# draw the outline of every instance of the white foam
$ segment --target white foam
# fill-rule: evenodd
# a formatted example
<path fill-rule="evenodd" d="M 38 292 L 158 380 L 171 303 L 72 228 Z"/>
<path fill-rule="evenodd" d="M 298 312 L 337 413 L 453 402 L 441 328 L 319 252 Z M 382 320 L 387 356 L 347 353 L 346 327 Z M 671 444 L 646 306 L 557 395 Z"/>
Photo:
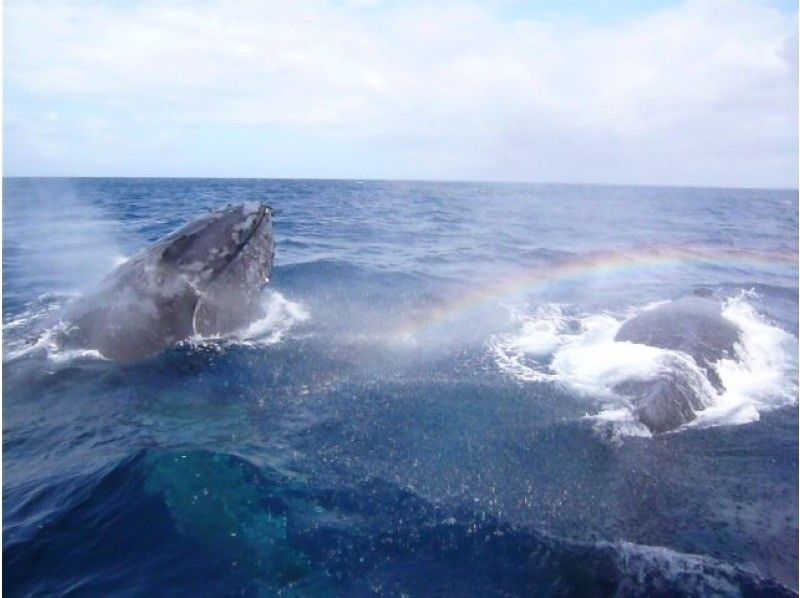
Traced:
<path fill-rule="evenodd" d="M 116 268 L 127 262 L 130 258 L 130 256 L 126 256 L 122 254 L 118 254 L 113 256 L 111 260 L 112 262 L 113 268 Z"/>
<path fill-rule="evenodd" d="M 593 415 L 588 414 L 583 418 L 593 422 L 595 431 L 601 434 L 606 435 L 615 443 L 626 437 L 641 437 L 648 438 L 652 437 L 651 431 L 639 420 L 635 417 L 630 407 L 611 404 L 603 407 L 598 413 Z"/>
<path fill-rule="evenodd" d="M 59 295 L 47 294 L 39 297 L 28 305 L 26 309 L 7 322 L 3 323 L 3 358 L 5 362 L 32 354 L 39 353 L 49 355 L 58 350 L 56 340 L 58 332 L 64 327 L 60 324 L 53 325 L 52 320 L 70 295 Z"/>
<path fill-rule="evenodd" d="M 744 294 L 725 303 L 723 314 L 740 328 L 742 336 L 734 357 L 721 360 L 714 365 L 726 390 L 720 394 L 714 388 L 703 371 L 688 354 L 614 339 L 624 321 L 636 314 L 664 303 L 657 302 L 616 315 L 605 313 L 567 317 L 564 305 L 539 306 L 532 314 L 517 315 L 519 326 L 517 332 L 492 338 L 491 346 L 498 368 L 522 382 L 551 382 L 563 385 L 587 399 L 593 411 L 586 416 L 595 422 L 598 430 L 612 430 L 611 436 L 650 436 L 649 431 L 634 417 L 631 402 L 612 391 L 616 385 L 626 380 L 648 380 L 666 372 L 679 375 L 707 407 L 697 412 L 697 419 L 681 428 L 744 424 L 758 419 L 763 411 L 797 403 L 797 341 L 792 335 L 769 323 L 746 301 L 752 295 Z"/>
<path fill-rule="evenodd" d="M 605 337 L 593 339 L 584 337 L 564 347 L 556 353 L 553 359 L 552 366 L 556 376 L 581 391 L 605 396 L 611 394 L 611 389 L 620 382 L 631 379 L 644 379 L 654 376 L 661 370 L 663 358 L 668 355 L 668 351 L 627 342 L 614 342 L 613 333 L 609 339 Z"/>
<path fill-rule="evenodd" d="M 246 328 L 235 335 L 240 340 L 244 342 L 253 342 L 263 344 L 274 344 L 280 342 L 289 331 L 297 324 L 308 320 L 311 316 L 300 303 L 290 301 L 278 292 L 273 292 L 267 302 L 264 317 L 255 321 Z"/>
<path fill-rule="evenodd" d="M 589 315 L 572 319 L 564 316 L 561 306 L 539 307 L 532 316 L 519 316 L 521 326 L 519 332 L 496 338 L 493 347 L 499 367 L 522 381 L 550 380 L 567 384 L 579 392 L 606 397 L 610 396 L 612 387 L 626 379 L 651 377 L 664 368 L 664 358 L 674 356 L 674 352 L 628 342 L 616 342 L 614 338 L 623 321 L 608 314 Z"/>
<path fill-rule="evenodd" d="M 33 339 L 28 338 L 8 339 L 4 342 L 4 361 L 11 361 L 23 357 L 37 353 L 42 353 L 46 355 L 51 355 L 58 348 L 55 341 L 56 329 L 54 328 L 45 331 Z M 20 324 L 23 325 L 28 324 L 29 320 Z"/>
<path fill-rule="evenodd" d="M 280 292 L 272 292 L 265 299 L 263 307 L 263 316 L 244 328 L 229 335 L 210 337 L 194 337 L 186 342 L 196 346 L 223 348 L 230 345 L 261 346 L 273 345 L 282 341 L 288 332 L 298 324 L 308 320 L 311 316 L 300 303 L 288 300 Z"/>
<path fill-rule="evenodd" d="M 689 553 L 683 553 L 666 547 L 637 544 L 625 541 L 612 542 L 599 542 L 596 546 L 610 548 L 614 553 L 619 570 L 629 581 L 622 584 L 632 593 L 647 587 L 647 581 L 653 582 L 655 578 L 662 578 L 674 586 L 676 591 L 692 594 L 711 595 L 740 595 L 738 579 L 743 576 L 757 576 L 756 572 L 731 563 L 715 559 L 709 556 Z M 655 587 L 659 585 L 657 581 Z"/>
<path fill-rule="evenodd" d="M 494 351 L 498 364 L 502 369 L 518 379 L 525 381 L 548 380 L 552 375 L 543 364 L 559 348 L 569 340 L 566 327 L 568 320 L 563 314 L 561 306 L 556 303 L 538 307 L 533 315 L 515 314 L 516 319 L 520 322 L 520 331 L 516 334 L 508 335 L 494 339 Z"/>
<path fill-rule="evenodd" d="M 516 338 L 512 339 L 512 347 L 517 351 L 521 351 L 526 354 L 540 357 L 550 354 L 563 343 L 564 335 L 564 330 L 566 319 L 562 312 L 561 306 L 557 304 L 552 304 L 537 308 L 535 315 L 529 318 L 521 317 L 522 323 L 522 331 Z"/>
<path fill-rule="evenodd" d="M 735 323 L 742 330 L 741 341 L 736 346 L 736 357 L 722 359 L 714 365 L 725 389 L 712 405 L 698 413 L 698 418 L 689 425 L 700 427 L 724 424 L 741 424 L 758 420 L 762 412 L 797 402 L 797 341 L 794 336 L 771 324 L 746 301 L 754 296 L 749 292 L 743 292 L 739 296 L 727 301 L 723 310 L 723 316 Z"/>
<path fill-rule="evenodd" d="M 43 330 L 33 337 L 24 337 L 7 341 L 4 347 L 4 361 L 10 361 L 32 355 L 39 354 L 57 363 L 61 363 L 80 358 L 105 360 L 106 359 L 99 351 L 92 349 L 63 349 L 58 342 L 59 335 L 66 330 L 66 324 L 62 322 L 58 323 Z M 25 324 L 36 321 L 36 317 L 25 322 Z"/>

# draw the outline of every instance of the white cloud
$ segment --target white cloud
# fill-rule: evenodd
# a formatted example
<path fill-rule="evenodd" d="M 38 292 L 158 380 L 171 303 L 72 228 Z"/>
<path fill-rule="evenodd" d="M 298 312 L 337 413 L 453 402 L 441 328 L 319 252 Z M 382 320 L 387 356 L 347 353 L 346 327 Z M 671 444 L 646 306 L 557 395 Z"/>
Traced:
<path fill-rule="evenodd" d="M 12 2 L 6 4 L 6 158 L 9 170 L 44 173 L 52 170 L 96 175 L 88 164 L 84 172 L 76 155 L 101 152 L 109 174 L 372 176 L 795 186 L 797 174 L 797 18 L 759 3 L 699 0 L 610 24 L 564 19 L 511 18 L 494 7 L 476 3 L 274 2 L 200 0 L 196 2 L 74 3 Z M 240 152 L 243 171 L 206 172 L 207 165 L 189 155 L 148 163 L 147 154 L 183 138 L 189 147 L 197 130 L 211 126 L 238 133 L 207 150 L 227 157 Z M 326 166 L 304 162 L 303 153 L 278 160 L 279 147 L 259 145 L 258 137 L 294 137 L 332 150 Z M 286 172 L 260 171 L 259 165 L 281 162 Z M 55 145 L 71 158 L 59 160 Z"/>

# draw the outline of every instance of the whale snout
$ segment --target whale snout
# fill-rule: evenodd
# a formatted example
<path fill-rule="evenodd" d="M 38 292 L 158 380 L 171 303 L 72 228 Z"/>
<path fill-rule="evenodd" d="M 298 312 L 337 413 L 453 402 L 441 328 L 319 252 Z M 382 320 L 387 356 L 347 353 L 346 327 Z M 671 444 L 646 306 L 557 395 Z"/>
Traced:
<path fill-rule="evenodd" d="M 274 246 L 272 231 L 272 208 L 263 202 L 249 202 L 216 211 L 181 229 L 161 241 L 161 258 L 164 265 L 175 268 L 194 277 L 198 285 L 207 284 L 234 263 L 246 261 L 248 271 L 255 269 L 264 270 L 262 280 L 267 278 L 271 269 Z"/>
<path fill-rule="evenodd" d="M 223 267 L 227 271 L 236 272 L 242 280 L 242 284 L 258 289 L 262 289 L 269 283 L 274 254 L 275 245 L 272 228 L 273 209 L 265 203 L 257 202 L 243 204 L 238 210 L 240 221 L 232 227 L 232 241 L 236 249 L 228 264 Z"/>

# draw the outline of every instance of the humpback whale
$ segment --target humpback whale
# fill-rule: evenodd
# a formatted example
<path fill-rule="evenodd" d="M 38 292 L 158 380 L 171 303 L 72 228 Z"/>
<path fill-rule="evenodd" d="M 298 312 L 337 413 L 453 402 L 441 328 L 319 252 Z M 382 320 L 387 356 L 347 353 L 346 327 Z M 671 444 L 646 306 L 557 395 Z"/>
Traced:
<path fill-rule="evenodd" d="M 627 341 L 679 352 L 671 364 L 650 379 L 627 380 L 614 386 L 614 391 L 631 398 L 635 406 L 635 415 L 654 433 L 666 432 L 694 419 L 696 411 L 709 406 L 709 398 L 725 389 L 713 365 L 717 360 L 735 355 L 735 346 L 740 340 L 741 331 L 734 323 L 723 316 L 721 304 L 711 296 L 698 294 L 675 300 L 643 312 L 624 323 L 615 336 L 616 341 Z M 690 357 L 694 364 L 688 363 L 682 356 Z"/>
<path fill-rule="evenodd" d="M 65 324 L 61 340 L 62 345 L 96 349 L 106 358 L 122 361 L 138 360 L 159 352 L 194 335 L 212 336 L 231 332 L 245 325 L 258 315 L 260 293 L 269 280 L 273 261 L 275 244 L 272 232 L 272 209 L 264 203 L 253 202 L 212 212 L 166 236 L 116 268 L 101 282 L 97 289 L 68 306 L 63 317 Z"/>

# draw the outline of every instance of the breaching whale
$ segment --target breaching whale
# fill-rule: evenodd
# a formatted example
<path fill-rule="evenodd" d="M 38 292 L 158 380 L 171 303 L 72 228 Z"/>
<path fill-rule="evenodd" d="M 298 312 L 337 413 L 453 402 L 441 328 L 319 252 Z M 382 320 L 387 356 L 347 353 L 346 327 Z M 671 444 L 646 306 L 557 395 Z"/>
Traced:
<path fill-rule="evenodd" d="M 681 298 L 642 312 L 622 325 L 615 337 L 615 341 L 627 341 L 680 352 L 693 360 L 698 368 L 686 367 L 686 362 L 676 361 L 649 379 L 628 380 L 616 385 L 613 391 L 631 398 L 635 406 L 636 416 L 654 433 L 667 432 L 695 419 L 695 412 L 708 406 L 712 393 L 725 390 L 722 381 L 714 368 L 714 363 L 723 358 L 735 356 L 735 344 L 740 341 L 741 331 L 734 323 L 723 316 L 720 302 L 709 296 L 695 295 Z"/>
<path fill-rule="evenodd" d="M 258 314 L 261 291 L 269 281 L 273 261 L 275 244 L 272 232 L 272 209 L 263 203 L 253 202 L 210 213 L 166 236 L 115 269 L 102 281 L 97 289 L 68 306 L 63 317 L 65 324 L 60 344 L 98 350 L 106 358 L 123 361 L 137 360 L 156 353 L 194 335 L 218 335 L 231 332 L 249 323 Z"/>

